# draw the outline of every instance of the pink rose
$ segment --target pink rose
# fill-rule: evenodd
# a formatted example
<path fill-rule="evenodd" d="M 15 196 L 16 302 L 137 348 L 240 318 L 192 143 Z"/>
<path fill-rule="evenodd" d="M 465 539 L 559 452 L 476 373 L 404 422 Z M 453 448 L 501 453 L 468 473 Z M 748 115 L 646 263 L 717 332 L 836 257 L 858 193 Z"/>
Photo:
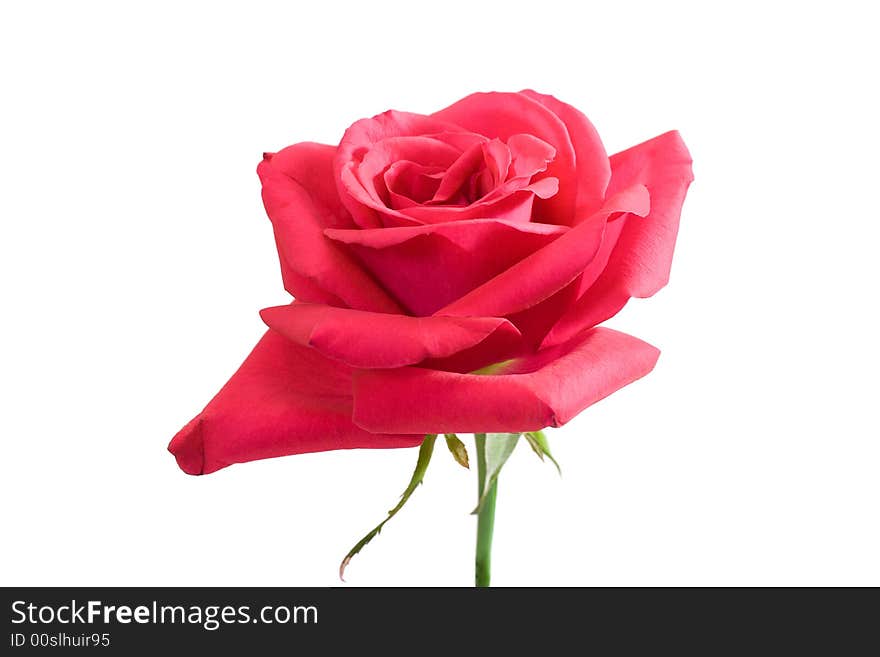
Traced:
<path fill-rule="evenodd" d="M 631 297 L 650 297 L 667 282 L 682 204 L 692 176 L 690 155 L 677 132 L 670 132 L 608 158 L 594 127 L 580 111 L 550 96 L 527 92 L 473 94 L 430 116 L 391 111 L 352 124 L 338 146 L 302 142 L 265 157 L 258 167 L 266 210 L 273 224 L 285 287 L 296 301 L 261 311 L 269 330 L 218 395 L 174 437 L 169 447 L 182 469 L 191 474 L 209 473 L 234 463 L 298 453 L 347 448 L 418 446 L 426 433 L 526 432 L 564 424 L 587 406 L 651 371 L 660 352 L 641 340 L 597 325 L 616 314 Z"/>

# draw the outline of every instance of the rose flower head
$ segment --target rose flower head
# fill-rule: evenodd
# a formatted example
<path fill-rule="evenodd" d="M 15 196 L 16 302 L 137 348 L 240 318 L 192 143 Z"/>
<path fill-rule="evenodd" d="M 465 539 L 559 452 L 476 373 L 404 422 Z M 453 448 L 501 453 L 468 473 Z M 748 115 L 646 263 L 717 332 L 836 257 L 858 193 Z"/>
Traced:
<path fill-rule="evenodd" d="M 269 329 L 227 384 L 168 446 L 185 472 L 199 475 L 251 460 L 332 449 L 419 446 L 426 434 L 510 432 L 521 433 L 564 424 L 588 406 L 651 371 L 659 350 L 635 337 L 597 325 L 616 314 L 631 297 L 649 297 L 667 283 L 682 203 L 692 176 L 690 155 L 677 132 L 669 132 L 609 157 L 594 127 L 580 111 L 550 96 L 526 90 L 518 93 L 476 93 L 430 115 L 391 111 L 350 125 L 338 146 L 302 142 L 264 156 L 258 167 L 265 209 L 273 225 L 285 289 L 295 298 L 291 304 L 263 309 L 261 315 Z"/>

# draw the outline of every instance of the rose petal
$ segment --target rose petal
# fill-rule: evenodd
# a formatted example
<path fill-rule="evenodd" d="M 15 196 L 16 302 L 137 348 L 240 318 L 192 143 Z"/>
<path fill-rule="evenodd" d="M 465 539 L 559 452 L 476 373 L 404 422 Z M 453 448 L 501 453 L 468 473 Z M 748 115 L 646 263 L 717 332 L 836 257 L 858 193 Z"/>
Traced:
<path fill-rule="evenodd" d="M 334 223 L 329 212 L 316 204 L 306 189 L 274 166 L 271 156 L 261 162 L 257 170 L 263 185 L 262 195 L 267 214 L 272 222 L 280 258 L 285 287 L 291 294 L 304 300 L 326 301 L 333 298 L 339 299 L 350 307 L 381 312 L 399 312 L 401 307 L 337 244 L 325 238 L 323 230 Z M 328 298 L 316 298 L 318 291 L 326 292 Z"/>
<path fill-rule="evenodd" d="M 324 355 L 358 368 L 392 368 L 415 364 L 429 358 L 445 358 L 480 344 L 493 334 L 512 346 L 517 343 L 520 334 L 510 322 L 502 318 L 488 318 L 414 317 L 394 314 L 376 313 L 295 302 L 289 305 L 264 309 L 260 314 L 267 325 L 298 344 L 315 348 Z"/>
<path fill-rule="evenodd" d="M 444 171 L 438 167 L 430 167 L 406 160 L 401 160 L 388 167 L 382 177 L 389 197 L 389 204 L 392 209 L 399 209 L 413 206 L 428 201 L 434 194 L 439 186 Z"/>
<path fill-rule="evenodd" d="M 548 178 L 543 178 L 527 186 L 523 189 L 530 191 L 540 199 L 547 199 L 558 193 L 559 189 L 559 179 L 552 177 Z"/>
<path fill-rule="evenodd" d="M 327 236 L 347 246 L 382 285 L 411 313 L 423 316 L 433 314 L 436 310 L 479 286 L 565 233 L 569 228 L 553 225 L 486 219 L 409 227 L 358 230 L 330 229 L 326 231 Z M 491 316 L 472 312 L 470 316 Z"/>
<path fill-rule="evenodd" d="M 169 446 L 182 470 L 190 474 L 208 474 L 231 464 L 293 454 L 339 449 L 408 447 L 419 445 L 423 435 L 385 435 L 368 432 L 352 423 L 352 385 L 350 368 L 325 358 L 313 350 L 296 345 L 270 330 L 263 337 L 235 374 L 199 415 L 174 436 Z"/>
<path fill-rule="evenodd" d="M 420 224 L 435 223 L 443 223 L 455 221 L 466 221 L 474 219 L 498 219 L 510 221 L 527 222 L 531 221 L 533 216 L 532 207 L 535 197 L 541 194 L 554 194 L 554 179 L 543 179 L 531 185 L 515 184 L 503 189 L 500 193 L 491 193 L 485 199 L 463 206 L 419 205 L 400 210 L 401 214 L 406 216 L 409 220 Z M 549 186 L 541 185 L 546 180 L 551 180 Z"/>
<path fill-rule="evenodd" d="M 591 217 L 560 236 L 557 240 L 517 262 L 507 270 L 439 310 L 437 314 L 461 316 L 507 316 L 535 305 L 562 289 L 578 276 L 591 262 L 601 247 L 602 237 L 608 218 L 615 213 L 628 212 L 644 216 L 648 211 L 650 201 L 647 189 L 638 183 L 608 199 L 602 209 Z"/>
<path fill-rule="evenodd" d="M 559 117 L 540 102 L 520 93 L 506 93 L 492 92 L 473 94 L 432 115 L 433 118 L 457 125 L 490 138 L 498 138 L 505 141 L 514 134 L 530 134 L 553 146 L 556 150 L 556 157 L 539 177 L 557 177 L 560 181 L 559 193 L 548 199 L 536 202 L 536 211 L 544 222 L 570 224 L 574 212 L 578 186 L 566 183 L 574 179 L 576 168 L 575 151 L 566 126 Z"/>
<path fill-rule="evenodd" d="M 445 358 L 427 359 L 417 365 L 420 367 L 455 372 L 465 373 L 474 371 L 496 363 L 517 357 L 535 350 L 532 346 L 526 344 L 518 329 L 515 339 L 511 339 L 511 333 L 504 331 L 496 331 L 490 334 L 486 339 L 474 346 L 463 350 Z"/>
<path fill-rule="evenodd" d="M 477 199 L 487 194 L 493 189 L 502 184 L 507 178 L 508 171 L 510 167 L 512 156 L 507 144 L 497 139 L 492 139 L 482 144 L 484 161 L 486 165 L 486 170 L 489 174 L 486 181 L 487 187 L 479 191 Z"/>
<path fill-rule="evenodd" d="M 526 134 L 516 134 L 509 137 L 507 142 L 512 158 L 510 173 L 512 177 L 530 178 L 540 172 L 545 170 L 549 162 L 554 159 L 556 151 L 552 146 L 532 135 Z"/>
<path fill-rule="evenodd" d="M 611 171 L 607 154 L 598 133 L 592 124 L 582 112 L 550 95 L 539 94 L 531 89 L 520 92 L 545 106 L 561 119 L 568 131 L 575 153 L 577 186 L 575 211 L 570 223 L 576 223 L 588 217 L 600 208 L 606 195 L 606 191 L 611 175 Z"/>
<path fill-rule="evenodd" d="M 517 327 L 523 337 L 522 341 L 532 350 L 537 350 L 548 333 L 572 304 L 577 300 L 579 293 L 579 287 L 582 276 L 579 276 L 557 292 L 538 303 L 523 310 L 511 314 L 506 317 Z"/>
<path fill-rule="evenodd" d="M 336 147 L 316 143 L 304 142 L 287 147 L 276 153 L 265 153 L 264 160 L 270 161 L 275 168 L 285 175 L 295 180 L 308 191 L 313 203 L 325 209 L 328 226 L 351 227 L 353 223 L 348 213 L 341 204 L 333 178 L 332 163 Z M 286 260 L 281 256 L 280 261 L 283 279 L 287 290 L 303 301 L 336 305 L 343 305 L 339 298 L 325 290 L 310 279 L 299 274 L 288 266 Z"/>
<path fill-rule="evenodd" d="M 679 134 L 673 131 L 662 135 L 613 156 L 611 162 L 613 172 L 609 193 L 635 183 L 645 184 L 651 195 L 651 212 L 642 219 L 631 217 L 627 218 L 604 267 L 592 285 L 570 309 L 548 335 L 544 344 L 558 344 L 587 327 L 601 323 L 618 312 L 631 297 L 648 297 L 664 286 L 668 280 L 682 205 L 689 185 L 693 178 L 690 155 Z"/>
<path fill-rule="evenodd" d="M 481 135 L 476 134 L 472 132 L 462 131 L 461 127 L 453 126 L 452 130 L 448 130 L 437 133 L 433 133 L 425 135 L 444 142 L 456 148 L 462 153 L 488 140 Z"/>
<path fill-rule="evenodd" d="M 342 204 L 337 191 L 333 170 L 333 161 L 337 147 L 328 145 L 309 142 L 304 142 L 289 146 L 274 154 L 266 153 L 263 159 L 271 161 L 273 167 L 294 180 L 307 191 L 314 203 L 330 214 L 328 223 L 334 227 L 353 227 L 354 223 Z"/>
<path fill-rule="evenodd" d="M 463 151 L 459 157 L 447 170 L 435 195 L 431 201 L 433 203 L 448 203 L 453 196 L 460 195 L 465 196 L 462 192 L 462 188 L 465 182 L 479 167 L 483 160 L 483 152 L 482 143 L 478 143 Z"/>
<path fill-rule="evenodd" d="M 606 224 L 601 245 L 596 255 L 580 276 L 576 298 L 580 297 L 586 289 L 590 288 L 604 270 L 611 255 L 628 220 L 638 221 L 642 219 L 636 215 L 623 214 L 609 220 Z"/>
<path fill-rule="evenodd" d="M 354 423 L 370 431 L 411 433 L 496 432 L 518 432 L 538 430 L 548 426 L 560 426 L 590 405 L 650 372 L 660 354 L 656 348 L 632 336 L 605 328 L 594 328 L 559 346 L 543 350 L 532 356 L 512 361 L 500 367 L 492 374 L 464 374 L 412 367 L 389 370 L 364 370 L 356 372 L 354 380 Z"/>
<path fill-rule="evenodd" d="M 536 348 L 543 344 L 548 334 L 578 300 L 586 289 L 592 285 L 604 269 L 621 231 L 630 216 L 637 221 L 640 217 L 627 214 L 621 214 L 611 218 L 605 225 L 600 246 L 596 254 L 581 274 L 569 284 L 543 301 L 526 309 L 507 316 L 522 333 L 524 342 Z"/>

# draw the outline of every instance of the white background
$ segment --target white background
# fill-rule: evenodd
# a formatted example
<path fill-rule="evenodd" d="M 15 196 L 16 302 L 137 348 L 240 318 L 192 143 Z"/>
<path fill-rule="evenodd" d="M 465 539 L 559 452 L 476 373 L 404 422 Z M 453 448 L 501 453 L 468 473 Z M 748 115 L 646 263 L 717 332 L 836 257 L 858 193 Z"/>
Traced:
<path fill-rule="evenodd" d="M 572 103 L 589 114 L 612 153 L 673 128 L 680 130 L 693 154 L 696 179 L 686 203 L 670 286 L 650 300 L 634 302 L 608 324 L 658 345 L 664 353 L 653 374 L 590 409 L 550 437 L 564 477 L 520 445 L 500 479 L 494 569 L 496 585 L 880 585 L 880 433 L 877 422 L 878 155 L 877 40 L 867 3 L 645 3 L 542 2 L 524 3 L 240 3 L 143 3 L 4 3 L 0 15 L 0 188 L 2 312 L 0 351 L 0 583 L 7 585 L 335 585 L 339 558 L 396 502 L 417 456 L 412 450 L 332 452 L 250 463 L 203 477 L 184 476 L 166 450 L 167 440 L 218 391 L 264 330 L 258 309 L 287 302 L 254 170 L 262 152 L 304 140 L 336 142 L 351 121 L 391 108 L 430 113 L 475 90 L 538 89 Z M 424 487 L 348 569 L 349 585 L 470 585 L 472 578 L 474 478 L 438 448 Z"/>

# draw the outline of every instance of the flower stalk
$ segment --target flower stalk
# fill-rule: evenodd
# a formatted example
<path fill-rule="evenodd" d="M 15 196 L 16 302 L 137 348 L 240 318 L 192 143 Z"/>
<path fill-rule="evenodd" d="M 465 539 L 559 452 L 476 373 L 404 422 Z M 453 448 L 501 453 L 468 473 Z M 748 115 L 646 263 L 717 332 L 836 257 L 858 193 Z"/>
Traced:
<path fill-rule="evenodd" d="M 491 578 L 491 553 L 493 534 L 497 487 L 497 477 L 493 478 L 490 488 L 486 491 L 487 464 L 486 455 L 486 434 L 475 434 L 478 480 L 478 500 L 483 499 L 477 511 L 477 534 L 475 560 L 475 587 L 489 587 Z"/>

